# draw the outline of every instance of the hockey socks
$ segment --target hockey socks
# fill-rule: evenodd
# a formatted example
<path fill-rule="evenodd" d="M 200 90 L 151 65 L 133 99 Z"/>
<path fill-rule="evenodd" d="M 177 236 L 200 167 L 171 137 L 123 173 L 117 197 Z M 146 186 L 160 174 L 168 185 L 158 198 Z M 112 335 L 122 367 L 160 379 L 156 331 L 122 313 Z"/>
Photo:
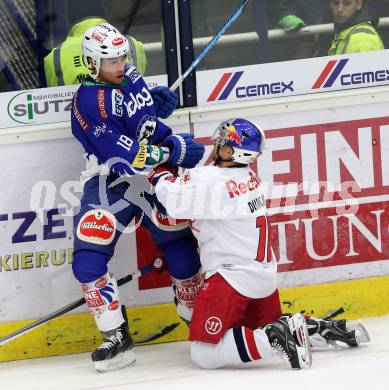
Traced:
<path fill-rule="evenodd" d="M 201 289 L 204 283 L 204 277 L 200 270 L 193 276 L 186 279 L 179 279 L 172 277 L 171 278 L 175 295 L 175 301 L 177 308 L 177 312 L 184 321 L 189 324 L 192 318 L 193 309 L 195 302 L 195 300 Z"/>
<path fill-rule="evenodd" d="M 97 280 L 87 283 L 82 283 L 82 290 L 89 309 L 93 315 L 99 330 L 102 332 L 107 332 L 117 328 L 125 321 L 121 311 L 119 299 L 119 293 L 117 283 L 114 277 L 108 272 Z"/>
<path fill-rule="evenodd" d="M 209 369 L 219 368 L 230 365 L 242 365 L 248 362 L 263 359 L 273 358 L 274 354 L 266 334 L 262 329 L 253 330 L 245 327 L 236 327 L 228 330 L 218 344 L 213 344 L 196 341 L 192 342 L 191 347 L 191 356 L 193 361 L 202 368 Z"/>

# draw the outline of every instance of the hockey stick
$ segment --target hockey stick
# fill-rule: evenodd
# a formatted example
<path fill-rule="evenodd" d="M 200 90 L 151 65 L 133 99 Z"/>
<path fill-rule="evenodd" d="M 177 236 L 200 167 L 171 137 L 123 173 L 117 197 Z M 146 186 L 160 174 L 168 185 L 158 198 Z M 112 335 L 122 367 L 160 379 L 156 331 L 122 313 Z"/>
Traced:
<path fill-rule="evenodd" d="M 171 91 L 174 91 L 193 70 L 204 57 L 208 52 L 216 43 L 221 36 L 228 30 L 235 21 L 242 13 L 244 9 L 248 4 L 249 0 L 244 0 L 240 6 L 231 16 L 214 36 L 209 42 L 202 50 L 197 57 L 188 68 L 173 84 L 170 88 Z"/>
<path fill-rule="evenodd" d="M 24 334 L 25 334 L 38 327 L 81 306 L 86 302 L 84 297 L 72 303 L 59 309 L 52 313 L 4 337 L 0 339 L 0 346 L 5 344 Z M 118 286 L 121 286 L 140 276 L 148 273 L 155 269 L 157 270 L 162 269 L 163 265 L 163 260 L 161 256 L 157 256 L 153 261 L 153 262 L 132 273 L 125 276 L 118 280 L 117 281 Z"/>

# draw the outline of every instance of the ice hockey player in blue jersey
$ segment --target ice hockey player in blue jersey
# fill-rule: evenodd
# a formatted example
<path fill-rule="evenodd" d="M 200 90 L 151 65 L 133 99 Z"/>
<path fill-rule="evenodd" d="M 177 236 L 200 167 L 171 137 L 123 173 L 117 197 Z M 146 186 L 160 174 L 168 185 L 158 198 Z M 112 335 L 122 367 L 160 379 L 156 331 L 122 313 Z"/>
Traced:
<path fill-rule="evenodd" d="M 149 231 L 164 254 L 167 267 L 172 277 L 178 312 L 184 318 L 189 320 L 195 292 L 201 288 L 200 264 L 196 244 L 186 221 L 179 221 L 164 230 L 155 215 L 155 205 L 150 197 L 142 190 L 148 171 L 161 163 L 188 168 L 194 167 L 201 159 L 204 153 L 204 146 L 194 141 L 191 134 L 174 135 L 170 128 L 157 119 L 156 104 L 160 115 L 165 118 L 176 104 L 175 95 L 162 87 L 151 92 L 137 69 L 133 65 L 125 73 L 125 62 L 129 49 L 127 39 L 107 22 L 89 29 L 85 32 L 82 43 L 85 60 L 89 65 L 90 75 L 82 84 L 74 96 L 71 119 L 72 132 L 85 149 L 86 169 L 80 174 L 85 185 L 80 210 L 75 217 L 73 273 L 80 283 L 89 308 L 94 316 L 98 328 L 104 334 L 105 340 L 91 355 L 97 371 L 101 372 L 124 367 L 135 361 L 125 310 L 120 303 L 117 282 L 106 266 L 114 253 L 115 246 L 122 232 L 136 216 Z"/>

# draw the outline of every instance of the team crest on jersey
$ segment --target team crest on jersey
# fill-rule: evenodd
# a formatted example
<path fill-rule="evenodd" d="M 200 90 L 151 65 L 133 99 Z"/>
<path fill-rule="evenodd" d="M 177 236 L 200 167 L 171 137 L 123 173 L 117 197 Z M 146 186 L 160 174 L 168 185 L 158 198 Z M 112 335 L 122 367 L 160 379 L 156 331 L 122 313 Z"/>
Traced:
<path fill-rule="evenodd" d="M 157 124 L 156 122 L 156 118 L 152 116 L 148 115 L 145 115 L 141 120 L 139 123 L 136 134 L 139 143 L 142 144 L 149 144 L 151 139 L 155 132 Z"/>
<path fill-rule="evenodd" d="M 115 237 L 116 225 L 116 220 L 114 216 L 109 212 L 105 210 L 99 209 L 91 210 L 85 213 L 82 217 L 77 227 L 76 233 L 78 238 L 83 241 L 91 243 L 103 245 L 107 245 L 111 243 Z"/>
<path fill-rule="evenodd" d="M 121 90 L 119 89 L 113 89 L 112 92 L 112 114 L 116 116 L 122 117 L 123 113 L 123 94 Z"/>

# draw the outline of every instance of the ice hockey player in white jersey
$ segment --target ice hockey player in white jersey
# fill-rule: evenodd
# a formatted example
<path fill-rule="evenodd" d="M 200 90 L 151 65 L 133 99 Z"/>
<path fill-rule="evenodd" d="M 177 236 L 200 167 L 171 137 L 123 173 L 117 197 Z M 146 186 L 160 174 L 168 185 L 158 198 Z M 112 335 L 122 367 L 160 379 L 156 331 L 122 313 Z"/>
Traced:
<path fill-rule="evenodd" d="M 248 120 L 237 118 L 221 123 L 213 137 L 214 147 L 212 154 L 215 164 L 189 170 L 183 177 L 177 178 L 162 167 L 156 168 L 151 180 L 158 199 L 172 218 L 188 218 L 192 220 L 192 230 L 198 241 L 202 266 L 205 277 L 205 283 L 197 298 L 190 327 L 191 355 L 194 362 L 204 368 L 216 368 L 234 364 L 242 364 L 255 360 L 271 358 L 277 353 L 285 355 L 294 369 L 307 368 L 311 365 L 310 348 L 304 316 L 300 314 L 290 318 L 282 317 L 277 287 L 277 268 L 275 259 L 270 255 L 268 224 L 266 213 L 266 201 L 262 183 L 256 174 L 249 167 L 262 152 L 266 138 L 261 128 Z M 296 331 L 300 339 L 298 344 L 293 335 Z"/>
<path fill-rule="evenodd" d="M 299 314 L 283 317 L 277 287 L 275 259 L 271 255 L 265 195 L 261 181 L 249 167 L 250 163 L 255 162 L 264 149 L 265 137 L 261 128 L 248 120 L 237 118 L 221 123 L 212 138 L 214 145 L 212 156 L 215 165 L 193 168 L 181 177 L 174 176 L 163 166 L 156 168 L 150 179 L 159 200 L 172 218 L 191 218 L 192 231 L 198 240 L 201 261 L 205 277 L 205 283 L 197 298 L 190 327 L 191 355 L 194 362 L 204 368 L 216 368 L 234 364 L 242 364 L 252 361 L 270 358 L 276 353 L 286 356 L 294 369 L 307 368 L 311 365 L 310 347 L 325 347 L 331 344 L 342 343 L 353 347 L 369 340 L 369 336 L 362 324 L 353 321 L 310 318 Z"/>

